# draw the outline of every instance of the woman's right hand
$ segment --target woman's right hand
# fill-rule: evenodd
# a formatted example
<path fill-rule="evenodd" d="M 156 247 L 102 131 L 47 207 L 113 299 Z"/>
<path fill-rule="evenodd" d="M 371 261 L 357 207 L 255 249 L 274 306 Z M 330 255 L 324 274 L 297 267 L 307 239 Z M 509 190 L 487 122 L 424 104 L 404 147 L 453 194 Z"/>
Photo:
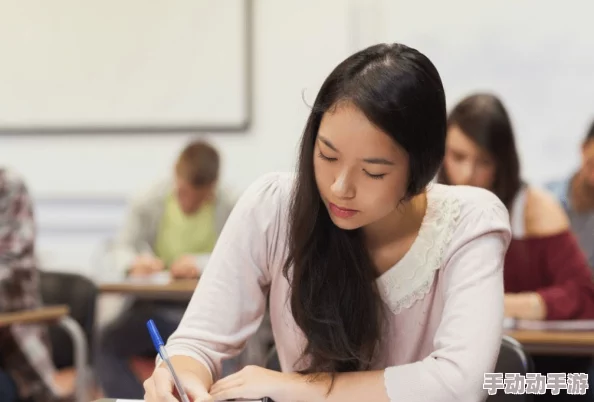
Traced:
<path fill-rule="evenodd" d="M 176 402 L 180 401 L 174 396 L 177 395 L 173 379 L 167 368 L 163 367 L 158 367 L 148 379 L 144 383 L 145 394 L 144 399 L 145 402 Z M 176 371 L 178 376 L 186 391 L 191 402 L 209 402 L 214 401 L 203 384 L 198 375 L 186 370 Z"/>

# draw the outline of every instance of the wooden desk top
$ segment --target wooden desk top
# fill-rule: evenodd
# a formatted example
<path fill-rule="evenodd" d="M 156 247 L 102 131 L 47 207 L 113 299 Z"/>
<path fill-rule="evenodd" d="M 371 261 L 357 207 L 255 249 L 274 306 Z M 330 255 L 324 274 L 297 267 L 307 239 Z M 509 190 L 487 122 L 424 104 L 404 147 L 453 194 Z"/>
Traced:
<path fill-rule="evenodd" d="M 0 313 L 0 327 L 6 327 L 14 324 L 35 323 L 56 321 L 69 314 L 69 310 L 68 306 L 58 305 L 60 306 L 52 306 L 42 307 L 37 309 L 6 313 Z"/>
<path fill-rule="evenodd" d="M 594 331 L 547 331 L 525 330 L 505 331 L 505 333 L 520 342 L 529 353 L 536 354 L 569 355 L 590 355 L 594 356 Z"/>
<path fill-rule="evenodd" d="M 562 344 L 585 345 L 594 347 L 594 332 L 590 331 L 575 331 L 571 332 L 561 331 L 539 331 L 517 330 L 506 332 L 511 336 L 521 343 L 540 344 Z"/>
<path fill-rule="evenodd" d="M 193 293 L 198 283 L 198 280 L 175 280 L 166 284 L 140 283 L 129 282 L 109 283 L 102 284 L 98 287 L 101 293 L 119 293 L 133 296 L 157 299 L 189 299 Z"/>

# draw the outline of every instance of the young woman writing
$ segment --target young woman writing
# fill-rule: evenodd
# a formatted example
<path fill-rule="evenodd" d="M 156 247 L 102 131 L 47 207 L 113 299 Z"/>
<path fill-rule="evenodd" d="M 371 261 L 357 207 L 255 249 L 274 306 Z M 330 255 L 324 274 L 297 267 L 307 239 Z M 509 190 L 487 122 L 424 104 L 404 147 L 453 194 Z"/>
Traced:
<path fill-rule="evenodd" d="M 227 222 L 178 330 L 170 338 L 166 347 L 188 393 L 194 401 L 270 397 L 276 401 L 455 401 L 480 401 L 487 395 L 482 388 L 484 373 L 493 370 L 500 346 L 503 316 L 503 260 L 511 237 L 507 209 L 490 191 L 474 188 L 455 188 L 431 183 L 444 156 L 446 129 L 446 101 L 440 77 L 431 61 L 418 51 L 399 44 L 380 44 L 360 51 L 339 64 L 322 85 L 306 125 L 302 139 L 297 174 L 269 174 L 256 181 L 243 195 Z M 239 353 L 248 338 L 257 330 L 270 297 L 270 317 L 283 373 L 254 366 L 227 377 L 219 380 L 221 361 Z M 147 402 L 175 401 L 173 382 L 166 368 L 160 365 L 145 385 Z"/>

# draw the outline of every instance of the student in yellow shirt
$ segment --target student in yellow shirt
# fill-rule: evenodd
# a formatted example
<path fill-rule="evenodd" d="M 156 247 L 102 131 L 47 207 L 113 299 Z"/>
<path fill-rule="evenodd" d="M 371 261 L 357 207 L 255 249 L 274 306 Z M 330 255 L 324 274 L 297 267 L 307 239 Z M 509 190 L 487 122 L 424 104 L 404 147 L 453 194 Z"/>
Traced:
<path fill-rule="evenodd" d="M 210 253 L 223 226 L 232 208 L 229 197 L 217 187 L 220 160 L 218 153 L 211 145 L 201 141 L 190 143 L 182 152 L 175 166 L 175 180 L 159 182 L 132 202 L 128 216 L 110 251 L 114 267 L 118 272 L 134 276 L 150 274 L 169 268 L 175 277 L 196 277 L 200 268 L 198 255 Z"/>
<path fill-rule="evenodd" d="M 220 159 L 218 153 L 211 145 L 201 141 L 190 143 L 182 152 L 175 166 L 174 180 L 157 184 L 133 202 L 124 225 L 109 250 L 109 256 L 119 274 L 140 277 L 166 270 L 175 278 L 196 278 L 205 267 L 205 263 L 233 206 L 217 187 Z M 129 364 L 131 357 L 144 356 L 154 357 L 154 349 L 146 328 L 146 321 L 152 318 L 156 323 L 164 339 L 168 338 L 178 325 L 188 303 L 136 300 L 129 309 L 100 332 L 96 350 L 95 361 L 98 379 L 107 397 L 130 398 L 142 398 L 144 393 L 142 385 L 131 369 Z"/>

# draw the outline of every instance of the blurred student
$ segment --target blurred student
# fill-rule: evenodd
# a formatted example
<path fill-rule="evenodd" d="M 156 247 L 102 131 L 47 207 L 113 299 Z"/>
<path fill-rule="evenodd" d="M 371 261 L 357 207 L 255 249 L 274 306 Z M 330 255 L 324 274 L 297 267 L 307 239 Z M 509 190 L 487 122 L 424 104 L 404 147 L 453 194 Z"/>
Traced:
<path fill-rule="evenodd" d="M 196 141 L 188 145 L 181 153 L 175 166 L 174 181 L 159 182 L 133 202 L 124 225 L 110 251 L 115 267 L 119 272 L 131 277 L 143 277 L 167 270 L 174 279 L 196 279 L 205 267 L 204 257 L 210 254 L 232 208 L 229 197 L 220 190 L 218 185 L 220 159 L 217 150 L 206 142 Z M 153 318 L 165 340 L 176 329 L 188 302 L 174 302 L 137 300 L 123 314 L 101 331 L 96 352 L 97 375 L 107 397 L 130 398 L 141 398 L 144 392 L 141 383 L 130 367 L 129 361 L 132 357 L 145 356 L 155 357 L 155 351 L 146 328 L 146 320 Z"/>
<path fill-rule="evenodd" d="M 576 235 L 582 249 L 587 257 L 591 269 L 594 269 L 594 123 L 593 121 L 582 144 L 582 156 L 581 165 L 578 171 L 563 180 L 555 181 L 548 183 L 547 187 L 554 193 L 563 206 L 569 218 L 572 230 Z M 591 391 L 594 395 L 594 365 L 589 369 L 589 382 Z"/>
<path fill-rule="evenodd" d="M 0 313 L 34 309 L 41 306 L 41 298 L 39 286 L 39 277 L 35 257 L 35 238 L 36 234 L 32 203 L 25 183 L 15 172 L 1 168 L 0 173 Z M 46 326 L 41 324 L 26 324 L 0 328 L 0 401 L 5 402 L 28 400 L 35 402 L 44 402 L 66 400 L 59 395 L 64 394 L 54 382 L 55 370 L 51 357 Z"/>
<path fill-rule="evenodd" d="M 507 112 L 499 99 L 489 94 L 476 94 L 463 99 L 449 114 L 445 159 L 438 177 L 440 183 L 481 187 L 493 191 L 509 209 L 513 238 L 506 254 L 504 272 L 505 302 L 505 315 L 512 318 L 542 320 L 579 319 L 594 318 L 594 286 L 588 264 L 570 228 L 568 219 L 561 206 L 550 193 L 523 182 L 520 175 L 520 165 L 511 123 Z M 587 372 L 591 358 L 535 356 L 534 361 L 538 372 Z M 537 395 L 537 400 L 552 398 L 560 402 L 566 396 L 563 390 L 561 395 Z M 572 395 L 574 401 L 580 398 Z"/>
<path fill-rule="evenodd" d="M 579 170 L 566 179 L 549 183 L 547 187 L 554 193 L 562 204 L 569 217 L 572 229 L 576 235 L 581 246 L 588 259 L 590 267 L 594 269 L 594 122 L 593 122 L 582 144 L 582 161 Z"/>

